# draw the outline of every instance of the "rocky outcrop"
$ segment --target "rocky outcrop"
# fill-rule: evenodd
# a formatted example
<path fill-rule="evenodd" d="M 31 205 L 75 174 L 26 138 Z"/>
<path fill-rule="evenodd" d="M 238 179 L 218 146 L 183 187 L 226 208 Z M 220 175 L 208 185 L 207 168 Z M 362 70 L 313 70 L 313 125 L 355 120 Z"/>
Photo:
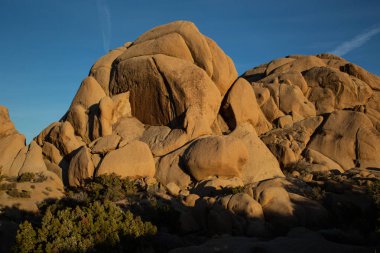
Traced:
<path fill-rule="evenodd" d="M 348 170 L 355 167 L 366 168 L 376 168 L 380 167 L 377 154 L 378 150 L 380 109 L 379 90 L 380 78 L 349 62 L 340 57 L 329 54 L 322 54 L 314 56 L 293 55 L 275 60 L 247 71 L 243 75 L 251 84 L 255 91 L 258 103 L 267 120 L 283 130 L 277 129 L 266 133 L 262 138 L 284 167 L 297 163 L 305 157 L 314 163 L 332 168 Z M 324 120 L 320 126 L 316 125 L 310 128 L 307 134 L 302 132 L 301 136 L 308 137 L 301 141 L 297 140 L 301 132 L 293 127 L 298 127 L 298 121 L 311 119 L 316 116 L 323 116 Z M 311 152 L 304 151 L 307 146 Z"/>

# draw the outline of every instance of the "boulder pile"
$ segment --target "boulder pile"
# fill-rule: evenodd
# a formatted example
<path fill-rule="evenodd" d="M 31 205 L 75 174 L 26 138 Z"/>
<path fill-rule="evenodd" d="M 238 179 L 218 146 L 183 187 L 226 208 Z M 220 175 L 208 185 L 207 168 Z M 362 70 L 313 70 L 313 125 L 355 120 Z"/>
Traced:
<path fill-rule="evenodd" d="M 256 236 L 266 236 L 274 230 L 278 233 L 297 226 L 322 227 L 342 208 L 334 205 L 337 198 L 345 202 L 345 193 L 353 194 L 354 185 L 370 185 L 379 178 L 380 160 L 380 78 L 338 56 L 327 54 L 311 56 L 293 55 L 277 59 L 249 70 L 239 77 L 232 61 L 214 41 L 201 33 L 192 22 L 176 21 L 145 32 L 135 40 L 111 51 L 97 61 L 81 84 L 68 110 L 60 121 L 53 123 L 43 130 L 29 145 L 25 145 L 25 137 L 16 131 L 5 107 L 0 106 L 0 176 L 19 177 L 26 173 L 37 173 L 50 176 L 55 183 L 60 178 L 57 188 L 61 189 L 62 185 L 75 187 L 96 176 L 111 174 L 145 181 L 156 181 L 166 192 L 157 193 L 166 200 L 177 198 L 177 205 L 181 205 L 179 222 L 182 232 L 207 231 L 211 233 Z M 349 205 L 361 207 L 366 205 L 348 198 Z M 321 204 L 322 197 L 328 201 Z M 314 192 L 315 188 L 324 192 Z"/>

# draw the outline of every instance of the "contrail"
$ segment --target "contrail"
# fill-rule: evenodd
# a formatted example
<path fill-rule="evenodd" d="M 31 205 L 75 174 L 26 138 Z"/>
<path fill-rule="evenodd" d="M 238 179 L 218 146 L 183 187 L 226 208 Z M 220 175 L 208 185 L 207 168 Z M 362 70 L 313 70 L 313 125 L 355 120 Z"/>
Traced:
<path fill-rule="evenodd" d="M 373 28 L 362 33 L 356 36 L 352 39 L 343 43 L 334 49 L 331 53 L 341 56 L 342 56 L 357 48 L 361 47 L 363 45 L 368 41 L 374 36 L 380 33 L 380 26 Z"/>
<path fill-rule="evenodd" d="M 102 33 L 103 47 L 106 53 L 107 51 L 108 53 L 110 46 L 111 26 L 111 19 L 109 9 L 106 0 L 97 0 L 97 5 L 98 13 L 100 24 L 100 28 Z"/>

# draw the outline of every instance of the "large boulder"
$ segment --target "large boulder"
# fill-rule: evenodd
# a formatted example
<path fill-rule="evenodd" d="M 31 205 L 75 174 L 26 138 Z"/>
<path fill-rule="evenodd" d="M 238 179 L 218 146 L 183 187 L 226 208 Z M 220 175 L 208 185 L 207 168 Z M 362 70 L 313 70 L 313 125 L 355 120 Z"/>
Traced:
<path fill-rule="evenodd" d="M 237 177 L 241 176 L 241 171 L 248 159 L 248 150 L 244 143 L 240 140 L 231 136 L 214 136 L 210 137 L 202 138 L 193 143 L 186 151 L 184 158 L 185 164 L 192 176 L 197 180 L 201 180 L 211 176 Z"/>
<path fill-rule="evenodd" d="M 282 166 L 287 167 L 292 165 L 299 161 L 301 154 L 306 147 L 309 142 L 310 138 L 316 129 L 322 122 L 323 118 L 319 116 L 315 117 L 311 117 L 297 122 L 290 127 L 285 128 L 281 128 L 275 129 L 265 134 L 261 138 L 275 156 Z"/>
<path fill-rule="evenodd" d="M 138 141 L 134 141 L 119 149 L 110 152 L 105 156 L 100 165 L 96 173 L 96 175 L 110 174 L 114 173 L 123 177 L 154 177 L 155 173 L 155 163 L 153 157 L 149 148 L 145 143 Z"/>
<path fill-rule="evenodd" d="M 222 97 L 227 91 L 237 77 L 237 73 L 231 61 L 213 41 L 201 34 L 192 22 L 178 21 L 169 24 L 157 27 L 143 34 L 122 54 L 115 60 L 109 87 L 111 96 L 124 92 L 130 91 L 130 99 L 132 114 L 145 124 L 154 125 L 164 125 L 173 128 L 184 128 L 192 139 L 204 134 L 211 134 L 210 128 L 216 117 Z"/>
<path fill-rule="evenodd" d="M 0 138 L 0 169 L 1 167 L 0 174 L 3 175 L 7 175 L 14 176 L 18 174 L 18 170 L 10 170 L 12 166 L 14 160 L 18 154 L 25 146 L 25 138 L 23 135 L 16 133 L 18 134 L 13 134 Z"/>
<path fill-rule="evenodd" d="M 270 93 L 270 97 L 265 97 L 260 106 L 268 120 L 273 123 L 282 114 L 291 115 L 294 121 L 317 115 L 321 115 L 325 113 L 331 113 L 337 110 L 347 109 L 351 109 L 371 103 L 374 91 L 378 90 L 380 78 L 345 60 L 337 56 L 328 54 L 323 54 L 314 56 L 293 55 L 278 59 L 250 70 L 246 71 L 243 75 L 254 87 L 255 91 L 262 90 L 257 96 L 268 90 Z M 376 115 L 373 110 L 378 111 L 372 102 L 371 110 L 366 111 L 367 114 Z M 376 120 L 376 116 L 372 118 Z"/>
<path fill-rule="evenodd" d="M 285 177 L 281 170 L 278 162 L 275 157 L 271 152 L 265 145 L 257 135 L 255 130 L 252 125 L 246 123 L 236 128 L 230 135 L 242 141 L 246 147 L 248 151 L 248 160 L 241 169 L 241 177 L 244 183 L 249 183 L 256 182 L 277 177 Z"/>
<path fill-rule="evenodd" d="M 78 186 L 82 184 L 85 180 L 93 177 L 95 168 L 93 162 L 91 158 L 91 155 L 87 147 L 82 146 L 76 153 L 73 157 L 70 162 L 70 165 L 68 171 L 68 177 L 69 185 L 75 187 L 73 186 Z"/>
<path fill-rule="evenodd" d="M 16 169 L 11 169 L 14 161 L 19 152 L 25 147 L 25 137 L 17 132 L 12 121 L 9 116 L 8 110 L 5 106 L 0 106 L 0 175 L 11 176 L 18 176 L 18 171 L 21 165 Z"/>
<path fill-rule="evenodd" d="M 259 135 L 262 133 L 266 132 L 272 128 L 271 124 L 267 120 L 263 114 L 256 100 L 255 93 L 250 84 L 243 78 L 239 78 L 233 85 L 226 96 L 222 106 L 222 114 L 228 124 L 230 129 L 235 129 L 238 125 L 242 123 L 247 122 L 254 126 Z"/>
<path fill-rule="evenodd" d="M 311 142 L 308 146 L 312 149 L 315 150 L 328 157 L 339 164 L 344 170 L 347 170 L 356 167 L 361 167 L 366 168 L 371 167 L 380 168 L 380 159 L 378 155 L 380 151 L 380 134 L 373 126 L 372 122 L 364 113 L 351 111 L 338 111 L 329 115 L 327 120 L 320 131 Z"/>

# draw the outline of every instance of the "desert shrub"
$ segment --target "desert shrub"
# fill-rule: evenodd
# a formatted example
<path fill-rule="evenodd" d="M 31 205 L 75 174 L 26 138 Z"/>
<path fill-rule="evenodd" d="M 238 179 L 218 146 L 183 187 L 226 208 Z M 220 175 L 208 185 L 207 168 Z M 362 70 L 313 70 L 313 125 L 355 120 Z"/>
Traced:
<path fill-rule="evenodd" d="M 86 181 L 83 186 L 73 189 L 69 194 L 73 199 L 78 197 L 74 195 L 80 194 L 82 198 L 85 194 L 90 201 L 99 200 L 104 201 L 102 200 L 118 201 L 126 198 L 126 196 L 136 193 L 137 189 L 133 181 L 127 178 L 122 178 L 114 173 L 109 175 L 104 175 L 97 177 L 92 180 Z"/>
<path fill-rule="evenodd" d="M 27 172 L 22 174 L 17 177 L 17 182 L 33 182 L 37 183 L 45 181 L 47 178 L 47 177 L 39 173 L 33 173 Z"/>
<path fill-rule="evenodd" d="M 141 244 L 141 240 L 157 233 L 157 228 L 149 222 L 143 222 L 140 217 L 136 217 L 129 211 L 125 212 L 115 204 L 109 201 L 102 202 L 96 201 L 86 206 L 77 206 L 74 208 L 68 207 L 62 208 L 55 205 L 48 207 L 39 226 L 33 226 L 30 222 L 26 221 L 19 226 L 16 238 L 15 252 L 76 252 L 99 251 L 106 250 L 107 252 L 116 251 L 128 251 L 133 250 Z"/>
<path fill-rule="evenodd" d="M 16 188 L 16 183 L 4 183 L 0 184 L 0 191 L 6 191 Z"/>
<path fill-rule="evenodd" d="M 23 190 L 19 191 L 18 189 L 14 188 L 10 189 L 5 192 L 10 196 L 16 198 L 30 198 L 31 196 L 29 191 Z"/>
<path fill-rule="evenodd" d="M 312 187 L 310 191 L 306 192 L 306 196 L 311 199 L 318 201 L 323 201 L 326 196 L 326 193 L 321 187 L 315 186 L 313 187 Z"/>
<path fill-rule="evenodd" d="M 233 194 L 243 193 L 245 190 L 244 186 L 240 186 L 236 187 L 230 188 L 231 190 L 231 194 L 235 195 Z"/>

